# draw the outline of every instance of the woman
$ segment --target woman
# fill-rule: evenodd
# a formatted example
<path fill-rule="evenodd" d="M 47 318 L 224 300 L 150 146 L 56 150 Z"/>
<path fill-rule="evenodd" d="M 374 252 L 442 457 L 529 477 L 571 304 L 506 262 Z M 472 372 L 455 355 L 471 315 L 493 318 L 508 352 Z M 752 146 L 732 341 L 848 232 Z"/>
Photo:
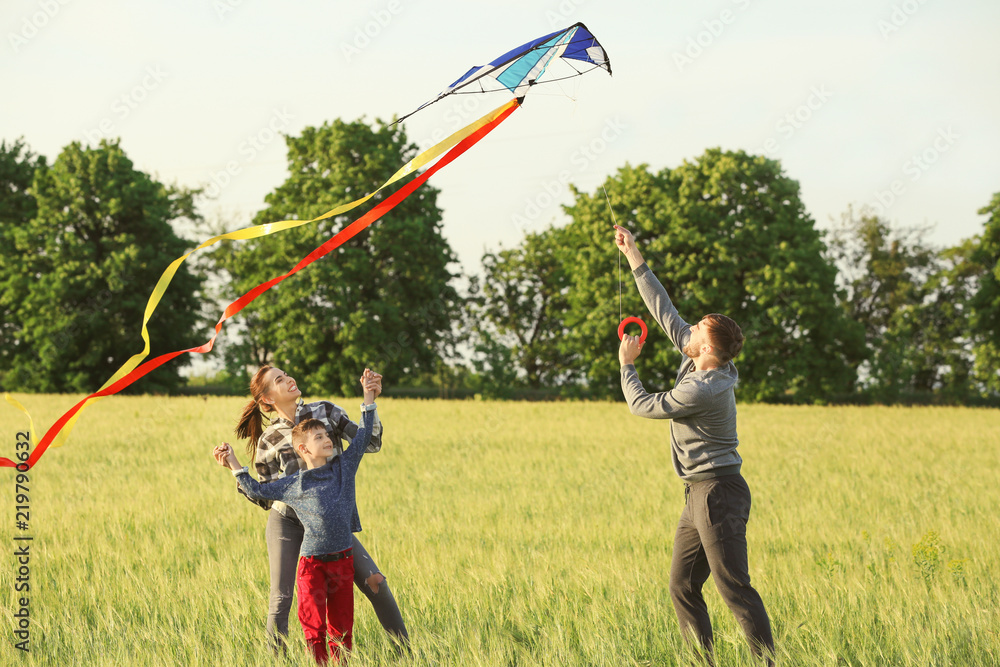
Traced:
<path fill-rule="evenodd" d="M 250 383 L 252 399 L 245 407 L 236 429 L 236 437 L 248 439 L 248 452 L 253 460 L 261 483 L 296 473 L 305 465 L 291 446 L 291 431 L 296 423 L 312 417 L 324 423 L 335 446 L 335 456 L 343 453 L 343 440 L 350 441 L 359 429 L 342 408 L 325 400 L 303 405 L 296 382 L 280 369 L 265 365 L 256 372 Z M 291 606 L 299 551 L 303 536 L 303 528 L 292 509 L 281 502 L 268 503 L 251 501 L 269 510 L 266 534 L 271 582 L 267 630 L 274 640 L 276 649 L 283 646 L 288 633 L 288 616 Z M 372 604 L 379 620 L 390 636 L 404 644 L 408 643 L 408 635 L 397 604 L 382 573 L 355 534 L 353 545 L 356 585 Z M 381 446 L 382 426 L 377 417 L 367 453 L 379 452 Z M 356 507 L 354 508 L 353 529 L 356 534 L 362 529 Z M 278 414 L 264 430 L 263 417 L 265 412 Z M 224 466 L 227 453 L 217 447 L 216 459 Z M 381 376 L 377 375 L 376 397 L 381 393 Z"/>

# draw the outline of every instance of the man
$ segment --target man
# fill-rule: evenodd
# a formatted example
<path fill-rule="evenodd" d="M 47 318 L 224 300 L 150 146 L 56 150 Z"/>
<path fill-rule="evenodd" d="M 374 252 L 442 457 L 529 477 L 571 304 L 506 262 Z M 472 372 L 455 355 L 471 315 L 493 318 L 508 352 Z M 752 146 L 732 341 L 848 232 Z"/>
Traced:
<path fill-rule="evenodd" d="M 685 503 L 675 535 L 670 576 L 670 593 L 685 641 L 696 641 L 712 664 L 713 633 L 701 588 L 711 573 L 721 595 L 741 625 L 755 654 L 771 662 L 774 646 L 768 617 L 760 596 L 750 584 L 747 559 L 746 527 L 751 505 L 750 491 L 740 472 L 742 460 L 737 451 L 736 407 L 734 390 L 739 375 L 732 360 L 741 350 L 744 338 L 738 325 L 726 316 L 711 313 L 692 327 L 680 318 L 667 293 L 645 263 L 630 232 L 616 225 L 615 243 L 628 260 L 640 292 L 651 314 L 684 357 L 673 390 L 649 395 L 640 382 L 634 363 L 642 348 L 637 337 L 624 335 L 619 349 L 622 389 L 632 413 L 641 417 L 670 420 L 672 458 L 676 472 L 685 483 Z"/>

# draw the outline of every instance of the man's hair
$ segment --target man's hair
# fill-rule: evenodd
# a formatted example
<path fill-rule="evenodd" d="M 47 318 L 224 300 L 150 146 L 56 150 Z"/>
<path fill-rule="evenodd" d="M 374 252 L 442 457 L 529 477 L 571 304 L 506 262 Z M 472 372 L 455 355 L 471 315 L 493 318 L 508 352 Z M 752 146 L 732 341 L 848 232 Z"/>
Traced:
<path fill-rule="evenodd" d="M 295 426 L 292 431 L 292 444 L 293 448 L 297 448 L 299 444 L 306 442 L 308 434 L 316 430 L 321 430 L 326 431 L 325 425 L 318 419 L 311 418 L 302 421 Z"/>
<path fill-rule="evenodd" d="M 722 363 L 727 363 L 738 355 L 742 349 L 745 338 L 739 325 L 729 317 L 716 313 L 706 315 L 703 319 L 705 323 L 709 340 L 715 350 L 715 354 Z"/>

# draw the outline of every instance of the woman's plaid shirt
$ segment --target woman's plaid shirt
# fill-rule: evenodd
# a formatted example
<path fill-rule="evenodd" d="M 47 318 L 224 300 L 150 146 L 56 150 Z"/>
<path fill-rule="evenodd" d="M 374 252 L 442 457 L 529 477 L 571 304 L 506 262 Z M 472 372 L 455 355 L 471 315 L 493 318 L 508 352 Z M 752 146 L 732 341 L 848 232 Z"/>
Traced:
<path fill-rule="evenodd" d="M 264 483 L 299 472 L 304 466 L 304 461 L 294 450 L 291 443 L 291 435 L 294 424 L 284 418 L 276 417 L 262 434 L 257 446 L 255 464 L 259 482 Z M 326 400 L 305 404 L 301 402 L 296 407 L 295 424 L 310 418 L 323 422 L 334 445 L 334 453 L 330 459 L 343 453 L 344 443 L 349 443 L 357 433 L 358 425 L 349 419 L 344 409 Z M 376 413 L 372 434 L 366 453 L 378 453 L 382 444 L 382 425 Z M 274 501 L 273 506 L 284 515 L 294 517 L 294 511 L 282 502 Z M 267 510 L 272 506 L 270 501 L 247 499 Z M 356 520 L 356 532 L 360 530 L 360 522 Z"/>

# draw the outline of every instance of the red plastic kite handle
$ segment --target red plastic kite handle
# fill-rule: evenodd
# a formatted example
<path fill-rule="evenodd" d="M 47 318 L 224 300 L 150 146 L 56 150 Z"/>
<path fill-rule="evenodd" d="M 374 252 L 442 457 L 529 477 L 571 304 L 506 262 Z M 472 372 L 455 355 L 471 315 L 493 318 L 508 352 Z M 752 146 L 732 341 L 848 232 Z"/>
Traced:
<path fill-rule="evenodd" d="M 645 323 L 638 317 L 633 316 L 624 319 L 620 324 L 618 328 L 618 335 L 620 340 L 623 338 L 626 325 L 633 323 L 638 323 L 641 329 L 640 343 L 644 343 L 648 332 Z"/>

